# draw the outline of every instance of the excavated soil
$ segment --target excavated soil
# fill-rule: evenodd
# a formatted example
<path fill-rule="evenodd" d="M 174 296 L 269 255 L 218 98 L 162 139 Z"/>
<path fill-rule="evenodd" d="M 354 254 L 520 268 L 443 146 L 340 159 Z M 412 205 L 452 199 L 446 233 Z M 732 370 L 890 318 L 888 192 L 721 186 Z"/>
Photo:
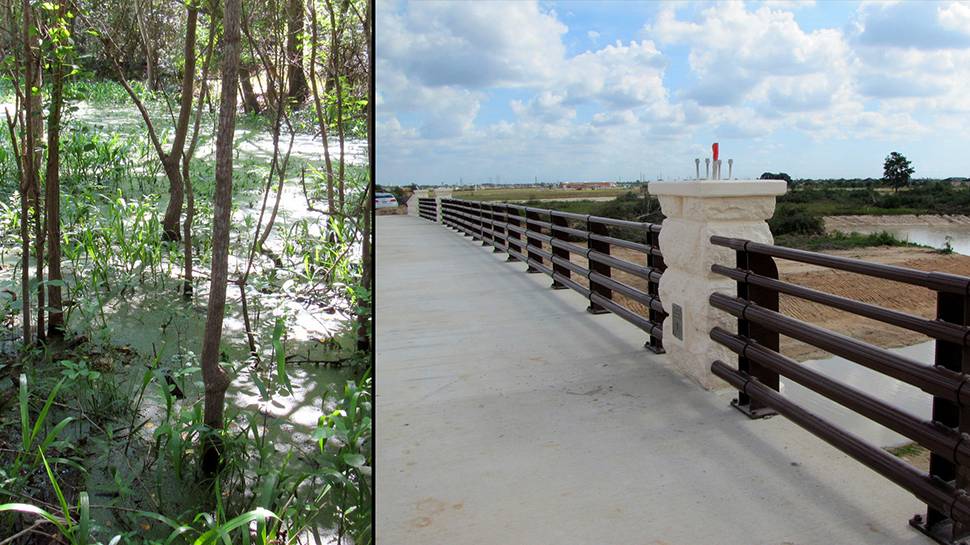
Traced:
<path fill-rule="evenodd" d="M 888 227 L 897 226 L 923 226 L 944 227 L 958 225 L 970 225 L 970 216 L 964 215 L 922 215 L 902 214 L 900 215 L 862 215 L 828 216 L 824 218 L 825 230 L 830 231 L 850 232 L 861 227 L 871 227 L 875 225 Z"/>

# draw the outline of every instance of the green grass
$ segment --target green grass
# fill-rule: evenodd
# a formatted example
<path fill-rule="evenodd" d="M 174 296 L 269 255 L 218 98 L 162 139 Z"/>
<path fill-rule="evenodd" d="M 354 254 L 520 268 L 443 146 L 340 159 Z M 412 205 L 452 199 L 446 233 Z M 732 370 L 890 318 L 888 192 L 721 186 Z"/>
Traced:
<path fill-rule="evenodd" d="M 895 456 L 903 458 L 918 456 L 927 450 L 925 448 L 915 443 L 909 443 L 901 446 L 885 449 Z"/>

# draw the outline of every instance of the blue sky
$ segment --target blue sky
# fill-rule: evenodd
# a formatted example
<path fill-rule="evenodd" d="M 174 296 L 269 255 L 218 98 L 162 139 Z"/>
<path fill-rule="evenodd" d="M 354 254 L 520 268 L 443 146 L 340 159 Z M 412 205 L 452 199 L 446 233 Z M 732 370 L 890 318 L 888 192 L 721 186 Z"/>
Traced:
<path fill-rule="evenodd" d="M 735 177 L 756 177 L 765 171 L 783 171 L 800 178 L 880 177 L 883 157 L 896 150 L 913 160 L 917 177 L 969 176 L 970 116 L 970 4 L 954 2 L 614 2 L 490 1 L 486 2 L 377 0 L 377 181 L 381 184 L 418 184 L 637 179 L 692 177 L 694 158 L 709 156 L 711 142 L 719 141 L 722 159 L 734 158 Z"/>

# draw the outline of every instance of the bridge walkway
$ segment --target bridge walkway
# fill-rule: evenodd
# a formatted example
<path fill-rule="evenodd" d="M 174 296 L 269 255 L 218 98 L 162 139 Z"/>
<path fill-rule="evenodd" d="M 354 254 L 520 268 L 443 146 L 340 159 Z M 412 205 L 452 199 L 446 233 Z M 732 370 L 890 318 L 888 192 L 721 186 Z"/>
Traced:
<path fill-rule="evenodd" d="M 706 392 L 669 369 L 664 358 L 643 350 L 646 334 L 614 315 L 588 315 L 584 298 L 570 290 L 553 291 L 545 274 L 524 274 L 524 267 L 442 226 L 409 216 L 378 216 L 376 234 L 376 488 L 377 542 L 397 545 L 554 544 L 744 545 L 927 544 L 932 542 L 907 526 L 908 519 L 923 508 L 913 496 L 781 417 L 751 422 L 729 406 L 732 391 Z"/>

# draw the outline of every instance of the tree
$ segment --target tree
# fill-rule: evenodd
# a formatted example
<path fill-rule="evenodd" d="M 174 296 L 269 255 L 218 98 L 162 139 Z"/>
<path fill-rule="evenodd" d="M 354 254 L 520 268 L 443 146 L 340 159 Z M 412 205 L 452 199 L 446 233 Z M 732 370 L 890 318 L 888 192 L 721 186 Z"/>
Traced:
<path fill-rule="evenodd" d="M 288 0 L 287 7 L 288 22 L 286 47 L 288 67 L 287 76 L 289 86 L 288 97 L 302 103 L 307 97 L 308 92 L 307 81 L 303 71 L 303 56 L 302 37 L 304 29 L 304 21 L 305 15 L 304 0 Z"/>
<path fill-rule="evenodd" d="M 50 111 L 48 119 L 48 136 L 45 190 L 46 226 L 46 236 L 48 243 L 48 290 L 49 307 L 48 336 L 55 338 L 63 338 L 65 329 L 61 287 L 63 281 L 61 271 L 60 192 L 59 170 L 60 166 L 60 132 L 63 92 L 64 67 L 67 55 L 71 48 L 71 40 L 67 18 L 67 0 L 60 0 L 57 5 L 54 24 L 48 26 L 48 40 L 53 46 L 51 64 L 52 79 Z"/>
<path fill-rule="evenodd" d="M 229 376 L 220 364 L 220 347 L 225 310 L 228 275 L 228 261 L 232 189 L 233 146 L 240 53 L 240 22 L 241 0 L 226 0 L 223 19 L 224 29 L 222 64 L 221 100 L 216 141 L 216 153 L 215 190 L 212 235 L 212 259 L 209 296 L 201 357 L 202 374 L 205 387 L 204 424 L 213 429 L 221 429 L 223 425 L 225 394 L 230 382 Z M 202 458 L 202 470 L 211 476 L 219 467 L 221 445 L 217 435 L 211 432 L 206 438 Z"/>
<path fill-rule="evenodd" d="M 169 199 L 163 219 L 164 239 L 176 241 L 180 240 L 179 224 L 184 198 L 184 183 L 182 176 L 181 161 L 192 159 L 183 155 L 189 124 L 189 118 L 192 106 L 194 82 L 196 78 L 196 34 L 199 6 L 193 2 L 187 2 L 185 6 L 186 12 L 185 40 L 183 52 L 184 66 L 180 90 L 179 111 L 170 152 L 165 151 L 149 112 L 141 99 L 131 86 L 119 61 L 123 52 L 106 31 L 98 33 L 110 62 L 114 68 L 117 78 L 139 111 L 145 123 L 149 138 L 159 158 L 169 183 Z"/>
<path fill-rule="evenodd" d="M 791 183 L 792 179 L 787 173 L 781 172 L 777 173 L 765 172 L 758 178 L 764 180 L 783 180 L 787 182 Z"/>
<path fill-rule="evenodd" d="M 897 191 L 899 187 L 907 186 L 911 180 L 911 176 L 915 171 L 910 162 L 906 157 L 895 151 L 885 158 L 883 181 Z"/>

